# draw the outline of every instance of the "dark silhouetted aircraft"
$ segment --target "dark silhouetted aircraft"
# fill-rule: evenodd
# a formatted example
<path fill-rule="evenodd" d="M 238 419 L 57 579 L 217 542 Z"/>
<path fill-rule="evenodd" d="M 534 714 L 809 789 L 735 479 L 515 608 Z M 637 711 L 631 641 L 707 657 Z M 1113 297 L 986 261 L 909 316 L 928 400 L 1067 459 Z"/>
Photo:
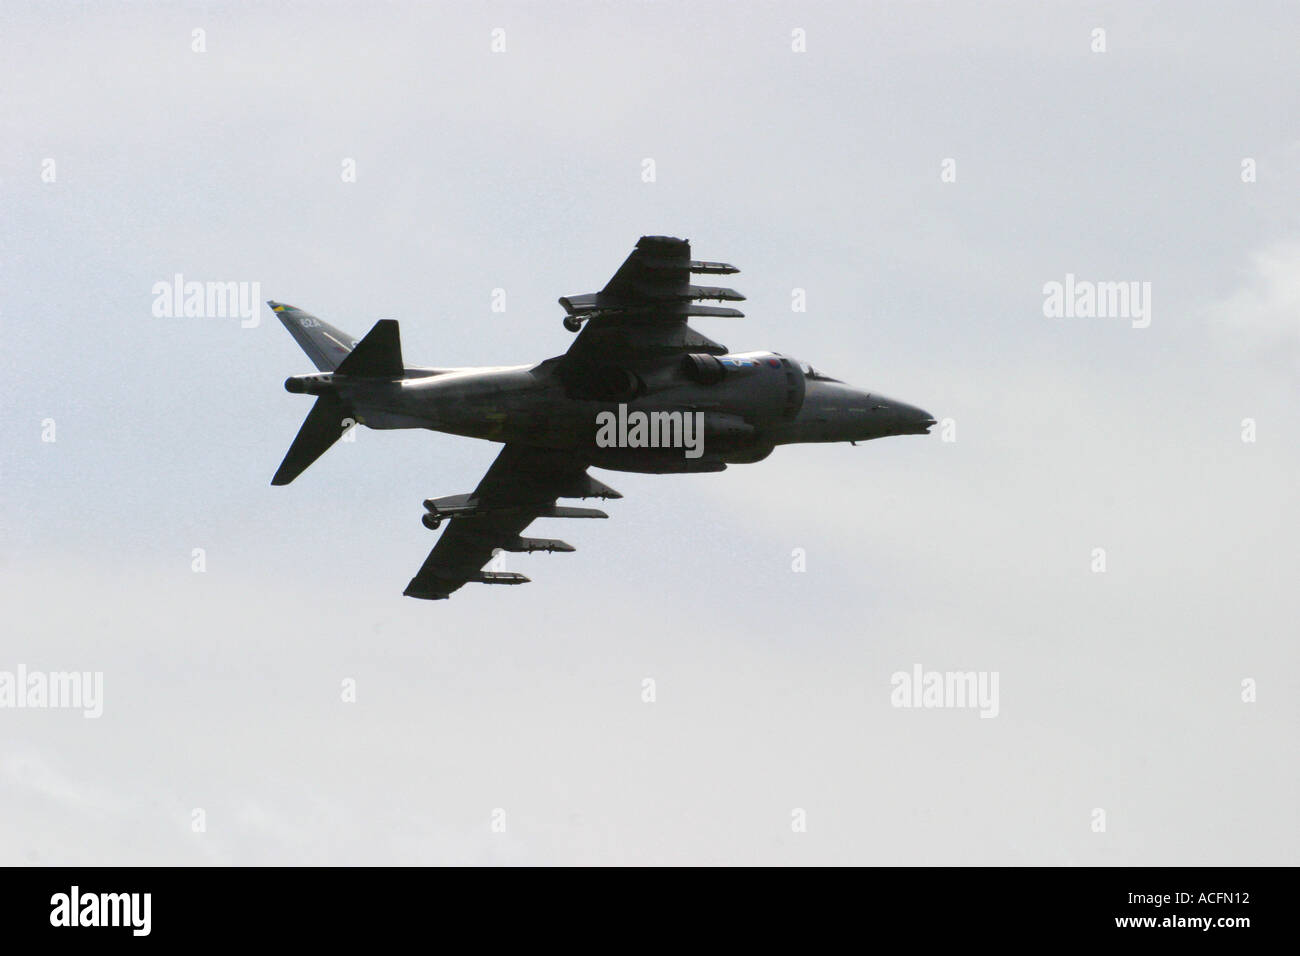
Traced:
<path fill-rule="evenodd" d="M 449 524 L 403 594 L 441 600 L 467 583 L 518 584 L 529 581 L 523 574 L 482 570 L 496 552 L 573 551 L 573 546 L 559 540 L 520 535 L 538 517 L 606 518 L 600 509 L 557 505 L 559 498 L 619 498 L 619 493 L 587 473 L 588 467 L 644 473 L 717 472 L 732 464 L 760 462 L 782 443 L 861 441 L 894 435 L 927 434 L 936 419 L 919 408 L 853 387 L 774 351 L 733 354 L 686 324 L 691 316 L 741 317 L 736 309 L 698 304 L 703 300 L 739 301 L 745 298 L 730 288 L 691 285 L 691 274 L 724 275 L 739 271 L 730 264 L 692 260 L 688 240 L 645 236 L 601 292 L 560 298 L 567 330 L 580 333 L 566 353 L 534 365 L 452 369 L 408 367 L 402 358 L 397 321 L 381 320 L 359 341 L 295 307 L 271 301 L 270 306 L 320 372 L 288 378 L 285 389 L 318 397 L 271 483 L 289 484 L 356 423 L 375 429 L 421 428 L 504 443 L 500 453 L 473 493 L 426 499 L 423 524 L 431 530 Z"/>

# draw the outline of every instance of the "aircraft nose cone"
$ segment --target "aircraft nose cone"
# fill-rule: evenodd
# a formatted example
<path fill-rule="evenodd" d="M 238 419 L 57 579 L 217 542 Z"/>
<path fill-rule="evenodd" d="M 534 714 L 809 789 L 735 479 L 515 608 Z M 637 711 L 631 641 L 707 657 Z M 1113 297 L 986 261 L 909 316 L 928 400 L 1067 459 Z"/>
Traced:
<path fill-rule="evenodd" d="M 867 396 L 867 407 L 872 417 L 875 438 L 885 435 L 929 434 L 929 428 L 937 423 L 936 419 L 929 411 L 873 393 Z"/>
<path fill-rule="evenodd" d="M 929 428 L 938 422 L 931 413 L 920 408 L 897 402 L 896 409 L 896 423 L 901 434 L 929 434 Z"/>

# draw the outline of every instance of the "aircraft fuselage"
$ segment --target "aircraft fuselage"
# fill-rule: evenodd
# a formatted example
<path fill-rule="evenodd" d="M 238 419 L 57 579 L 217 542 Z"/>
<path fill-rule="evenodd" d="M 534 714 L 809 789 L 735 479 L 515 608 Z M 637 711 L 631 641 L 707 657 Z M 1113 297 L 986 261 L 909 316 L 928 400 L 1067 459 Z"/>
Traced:
<path fill-rule="evenodd" d="M 596 468 L 653 473 L 721 470 L 725 465 L 763 460 L 779 444 L 861 441 L 894 435 L 927 433 L 935 419 L 919 408 L 823 376 L 785 356 L 768 352 L 698 357 L 708 361 L 705 374 L 689 362 L 674 361 L 632 369 L 611 369 L 597 380 L 577 383 L 561 379 L 553 360 L 530 366 L 447 369 L 406 369 L 402 379 L 386 382 L 329 373 L 296 376 L 285 382 L 288 391 L 339 395 L 353 411 L 356 421 L 376 429 L 423 428 L 473 438 L 551 448 L 582 450 Z M 627 422 L 649 421 L 652 434 L 611 446 L 602 440 L 601 423 L 619 425 L 618 438 L 627 439 Z M 685 419 L 686 448 L 674 441 L 658 447 L 656 424 L 668 425 L 667 415 L 676 427 Z"/>

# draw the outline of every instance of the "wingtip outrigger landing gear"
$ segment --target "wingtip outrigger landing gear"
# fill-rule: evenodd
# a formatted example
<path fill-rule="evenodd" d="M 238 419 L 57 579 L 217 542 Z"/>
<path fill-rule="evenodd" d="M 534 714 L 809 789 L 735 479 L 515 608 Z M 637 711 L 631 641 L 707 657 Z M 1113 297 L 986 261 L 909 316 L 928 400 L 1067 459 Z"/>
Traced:
<path fill-rule="evenodd" d="M 573 333 L 577 333 L 581 330 L 583 322 L 583 318 L 578 316 L 568 316 L 562 320 L 564 328 Z"/>
<path fill-rule="evenodd" d="M 441 517 L 431 513 L 427 513 L 422 516 L 422 524 L 429 530 L 437 530 L 441 524 Z"/>

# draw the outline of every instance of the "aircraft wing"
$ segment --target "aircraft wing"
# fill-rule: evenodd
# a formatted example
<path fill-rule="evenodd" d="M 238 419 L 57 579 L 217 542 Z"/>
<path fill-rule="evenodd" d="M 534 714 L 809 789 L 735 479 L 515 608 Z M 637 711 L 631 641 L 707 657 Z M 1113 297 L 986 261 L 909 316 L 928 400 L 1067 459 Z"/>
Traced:
<path fill-rule="evenodd" d="M 731 288 L 692 285 L 692 274 L 733 274 L 740 270 L 726 263 L 691 260 L 690 241 L 670 237 L 644 236 L 601 292 L 559 298 L 567 314 L 566 325 L 575 329 L 585 321 L 586 326 L 561 361 L 561 371 L 612 363 L 631 363 L 689 352 L 725 353 L 727 349 L 690 328 L 686 320 L 691 316 L 740 317 L 744 314 L 735 308 L 700 305 L 703 300 L 742 301 L 745 297 Z"/>
<path fill-rule="evenodd" d="M 618 498 L 622 495 L 585 473 L 589 463 L 570 452 L 507 443 L 473 493 L 469 494 L 426 500 L 427 518 L 450 523 L 403 594 L 426 599 L 444 599 L 466 583 L 523 584 L 530 580 L 520 573 L 481 571 L 497 549 L 512 552 L 576 550 L 559 539 L 521 538 L 520 533 L 537 517 L 608 517 L 602 510 L 556 506 L 556 498 Z"/>

